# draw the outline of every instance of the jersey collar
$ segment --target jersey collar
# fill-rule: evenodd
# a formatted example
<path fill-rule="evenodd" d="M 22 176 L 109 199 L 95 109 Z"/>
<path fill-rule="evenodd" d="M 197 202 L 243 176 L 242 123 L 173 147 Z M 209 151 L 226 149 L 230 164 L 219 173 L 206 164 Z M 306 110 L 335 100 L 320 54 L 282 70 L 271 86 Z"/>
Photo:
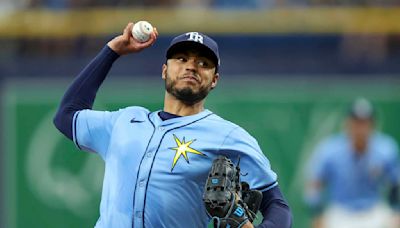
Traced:
<path fill-rule="evenodd" d="M 164 121 L 160 118 L 159 113 L 161 110 L 154 112 L 151 113 L 149 117 L 151 122 L 157 127 L 165 127 L 169 126 L 174 127 L 186 125 L 199 120 L 213 114 L 210 110 L 206 109 L 201 112 L 194 115 L 178 117 L 170 119 Z"/>

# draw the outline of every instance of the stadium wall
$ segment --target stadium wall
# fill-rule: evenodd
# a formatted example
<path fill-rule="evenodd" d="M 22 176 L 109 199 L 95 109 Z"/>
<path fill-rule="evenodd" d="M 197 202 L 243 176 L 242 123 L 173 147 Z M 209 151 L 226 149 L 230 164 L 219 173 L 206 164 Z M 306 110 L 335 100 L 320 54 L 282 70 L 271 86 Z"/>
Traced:
<path fill-rule="evenodd" d="M 63 93 L 70 81 L 51 78 L 40 79 L 22 78 L 6 80 L 4 85 L 3 132 L 5 138 L 3 146 L 4 158 L 1 166 L 5 168 L 4 190 L 3 197 L 5 201 L 3 208 L 6 213 L 5 221 L 1 220 L 2 227 L 14 228 L 25 227 L 92 227 L 98 216 L 101 185 L 104 166 L 100 158 L 94 154 L 79 152 L 72 143 L 61 135 L 52 124 L 52 118 Z M 400 112 L 399 82 L 391 80 L 379 83 L 375 80 L 354 81 L 348 80 L 293 80 L 289 78 L 272 79 L 248 78 L 246 74 L 239 78 L 222 78 L 216 90 L 212 92 L 206 104 L 207 108 L 247 129 L 258 141 L 263 151 L 270 160 L 273 169 L 278 173 L 280 185 L 293 210 L 295 228 L 309 228 L 309 216 L 304 207 L 301 196 L 304 178 L 303 173 L 304 165 L 314 146 L 320 139 L 334 132 L 340 131 L 342 126 L 341 122 L 348 104 L 355 97 L 364 96 L 372 100 L 378 107 L 378 127 L 393 136 L 400 142 L 400 129 L 396 123 Z M 114 110 L 129 105 L 141 105 L 153 110 L 161 109 L 163 100 L 163 81 L 159 78 L 149 74 L 148 79 L 108 78 L 97 96 L 95 108 L 101 110 Z"/>

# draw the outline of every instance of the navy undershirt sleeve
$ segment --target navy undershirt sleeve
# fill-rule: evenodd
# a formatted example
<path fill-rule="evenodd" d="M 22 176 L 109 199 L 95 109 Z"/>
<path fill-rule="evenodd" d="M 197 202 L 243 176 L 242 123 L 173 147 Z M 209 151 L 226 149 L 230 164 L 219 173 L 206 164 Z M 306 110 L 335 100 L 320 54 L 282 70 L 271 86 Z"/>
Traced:
<path fill-rule="evenodd" d="M 72 126 L 73 116 L 76 111 L 92 108 L 97 92 L 112 66 L 112 64 L 120 56 L 107 46 L 105 46 L 101 51 L 83 70 L 75 79 L 64 95 L 58 110 L 53 120 L 55 125 L 59 131 L 72 140 L 73 140 L 72 131 Z"/>
<path fill-rule="evenodd" d="M 263 198 L 261 203 L 260 210 L 263 216 L 263 222 L 256 227 L 258 228 L 290 228 L 292 225 L 292 215 L 289 207 L 280 190 L 279 185 L 268 190 L 263 192 Z"/>

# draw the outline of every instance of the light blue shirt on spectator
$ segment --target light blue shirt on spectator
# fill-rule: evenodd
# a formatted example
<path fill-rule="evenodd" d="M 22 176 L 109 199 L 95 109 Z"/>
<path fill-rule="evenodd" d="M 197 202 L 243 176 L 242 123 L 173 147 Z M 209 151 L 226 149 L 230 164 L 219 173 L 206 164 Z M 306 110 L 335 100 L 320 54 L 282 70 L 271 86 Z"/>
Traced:
<path fill-rule="evenodd" d="M 311 182 L 320 182 L 327 192 L 325 195 L 319 192 L 308 198 L 307 203 L 313 206 L 322 203 L 324 196 L 326 197 L 326 202 L 330 204 L 335 204 L 353 210 L 361 210 L 370 208 L 382 201 L 381 192 L 391 184 L 398 184 L 400 180 L 400 172 L 398 160 L 398 146 L 394 139 L 387 135 L 375 131 L 370 137 L 365 154 L 357 154 L 354 150 L 349 138 L 345 133 L 329 137 L 320 143 L 315 150 L 308 168 L 308 177 Z"/>

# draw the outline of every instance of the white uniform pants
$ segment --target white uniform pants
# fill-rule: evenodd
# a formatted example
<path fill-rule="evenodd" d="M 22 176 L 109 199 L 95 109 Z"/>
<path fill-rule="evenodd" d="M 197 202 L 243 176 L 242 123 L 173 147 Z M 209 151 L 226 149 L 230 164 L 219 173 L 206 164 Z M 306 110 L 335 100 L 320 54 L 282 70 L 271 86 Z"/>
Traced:
<path fill-rule="evenodd" d="M 387 205 L 380 204 L 367 210 L 359 211 L 352 211 L 342 207 L 336 205 L 328 208 L 324 214 L 323 217 L 324 228 L 397 228 L 392 223 L 393 213 Z"/>

